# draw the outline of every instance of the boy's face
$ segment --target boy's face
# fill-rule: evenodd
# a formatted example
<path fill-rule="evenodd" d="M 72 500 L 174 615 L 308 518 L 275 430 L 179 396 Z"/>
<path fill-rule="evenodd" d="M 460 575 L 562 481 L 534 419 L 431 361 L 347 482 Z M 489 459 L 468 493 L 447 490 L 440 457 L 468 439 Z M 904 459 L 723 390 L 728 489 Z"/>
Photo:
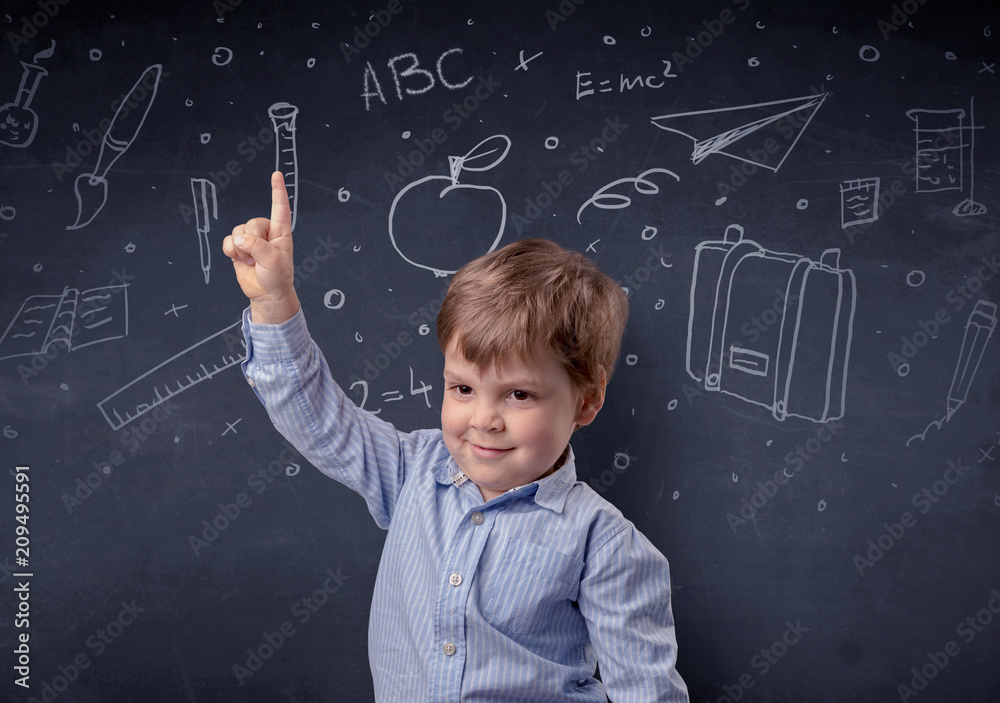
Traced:
<path fill-rule="evenodd" d="M 603 401 L 602 392 L 591 399 L 575 386 L 569 375 L 550 353 L 539 349 L 528 363 L 515 358 L 507 360 L 499 373 L 492 363 L 482 370 L 468 362 L 453 341 L 446 352 L 444 373 L 445 387 L 442 411 L 442 427 L 445 444 L 464 474 L 477 484 L 486 501 L 512 488 L 530 483 L 549 473 L 566 446 L 575 425 L 587 425 L 594 419 Z"/>

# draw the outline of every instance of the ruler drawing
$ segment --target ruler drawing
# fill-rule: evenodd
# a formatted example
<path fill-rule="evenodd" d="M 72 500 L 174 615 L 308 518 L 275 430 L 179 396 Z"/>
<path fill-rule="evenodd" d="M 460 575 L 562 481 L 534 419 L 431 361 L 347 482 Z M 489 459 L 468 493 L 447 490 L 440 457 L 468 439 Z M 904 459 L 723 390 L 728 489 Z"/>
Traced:
<path fill-rule="evenodd" d="M 238 329 L 243 321 L 238 321 L 180 352 L 148 371 L 99 402 L 97 406 L 112 429 L 117 430 L 175 396 L 202 381 L 209 379 L 224 370 L 241 363 L 246 357 L 246 343 Z"/>

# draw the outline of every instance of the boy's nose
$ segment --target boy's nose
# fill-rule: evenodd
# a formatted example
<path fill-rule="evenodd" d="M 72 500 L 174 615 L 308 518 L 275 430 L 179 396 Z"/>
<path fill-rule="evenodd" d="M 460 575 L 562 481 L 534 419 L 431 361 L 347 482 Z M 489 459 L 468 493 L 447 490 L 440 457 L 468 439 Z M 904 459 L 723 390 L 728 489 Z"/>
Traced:
<path fill-rule="evenodd" d="M 471 421 L 471 424 L 476 430 L 484 432 L 501 430 L 503 426 L 502 418 L 494 404 L 485 402 L 480 402 L 476 404 Z"/>

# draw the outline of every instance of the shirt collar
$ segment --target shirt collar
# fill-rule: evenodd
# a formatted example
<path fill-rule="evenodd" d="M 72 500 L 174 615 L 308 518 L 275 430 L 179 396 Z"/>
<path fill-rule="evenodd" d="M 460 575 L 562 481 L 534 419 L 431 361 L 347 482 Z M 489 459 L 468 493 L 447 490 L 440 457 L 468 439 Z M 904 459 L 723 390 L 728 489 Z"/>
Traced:
<path fill-rule="evenodd" d="M 553 473 L 524 486 L 512 490 L 516 493 L 533 486 L 538 486 L 534 491 L 534 501 L 540 506 L 558 513 L 562 513 L 570 490 L 577 481 L 574 452 L 570 447 L 565 463 Z M 461 472 L 453 457 L 449 455 L 447 460 L 440 462 L 433 467 L 432 472 L 438 483 L 445 485 L 452 485 L 459 490 L 456 480 L 460 481 Z"/>

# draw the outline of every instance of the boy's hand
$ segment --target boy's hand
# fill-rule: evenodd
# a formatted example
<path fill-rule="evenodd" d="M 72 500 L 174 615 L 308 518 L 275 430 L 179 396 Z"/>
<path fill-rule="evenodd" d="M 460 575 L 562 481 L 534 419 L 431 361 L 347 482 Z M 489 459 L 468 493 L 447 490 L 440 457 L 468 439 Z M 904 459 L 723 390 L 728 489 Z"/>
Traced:
<path fill-rule="evenodd" d="M 232 260 L 239 285 L 250 300 L 252 322 L 279 324 L 291 318 L 300 308 L 294 285 L 290 205 L 282 174 L 277 171 L 271 175 L 272 202 L 271 219 L 255 218 L 234 228 L 232 234 L 226 237 L 223 243 L 223 252 Z"/>

